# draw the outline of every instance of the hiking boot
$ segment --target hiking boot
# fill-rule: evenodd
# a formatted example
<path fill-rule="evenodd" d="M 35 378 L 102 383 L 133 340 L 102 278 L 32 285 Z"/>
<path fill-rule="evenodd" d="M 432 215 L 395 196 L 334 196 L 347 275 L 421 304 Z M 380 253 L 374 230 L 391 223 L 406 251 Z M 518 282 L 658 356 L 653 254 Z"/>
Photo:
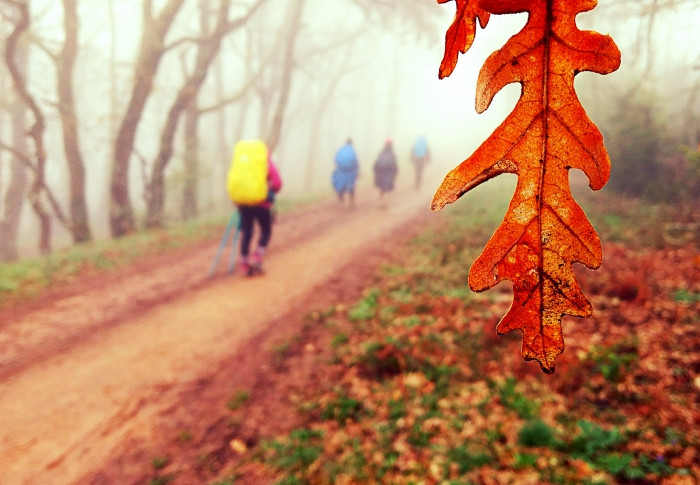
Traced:
<path fill-rule="evenodd" d="M 250 259 L 250 273 L 262 273 L 262 265 L 263 259 L 264 249 L 258 247 Z"/>
<path fill-rule="evenodd" d="M 240 264 L 239 262 L 239 267 L 241 274 L 248 276 L 251 274 L 251 270 L 252 270 L 251 266 L 248 261 L 244 259 Z"/>

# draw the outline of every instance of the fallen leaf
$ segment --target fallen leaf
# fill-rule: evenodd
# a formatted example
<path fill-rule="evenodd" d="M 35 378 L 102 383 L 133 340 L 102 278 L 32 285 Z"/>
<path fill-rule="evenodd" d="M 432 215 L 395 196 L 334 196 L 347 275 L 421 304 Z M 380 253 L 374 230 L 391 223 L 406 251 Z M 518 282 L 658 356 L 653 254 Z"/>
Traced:
<path fill-rule="evenodd" d="M 596 6 L 596 0 L 482 0 L 457 4 L 462 6 L 463 22 L 473 22 L 477 7 L 493 14 L 529 12 L 527 24 L 502 47 L 487 59 L 478 77 L 476 107 L 479 114 L 487 109 L 496 93 L 508 84 L 516 82 L 522 85 L 522 94 L 512 113 L 472 155 L 447 175 L 434 196 L 431 208 L 438 210 L 484 182 L 505 172 L 518 175 L 517 187 L 504 220 L 470 269 L 469 284 L 474 291 L 484 291 L 504 280 L 512 281 L 514 294 L 512 306 L 496 328 L 501 335 L 518 329 L 523 335 L 522 355 L 527 360 L 537 360 L 544 372 L 554 372 L 556 358 L 564 349 L 561 322 L 562 315 L 586 317 L 593 311 L 575 278 L 572 265 L 579 262 L 592 269 L 598 268 L 602 260 L 601 241 L 571 193 L 567 172 L 574 167 L 586 173 L 591 189 L 598 190 L 604 186 L 610 175 L 610 161 L 599 130 L 587 116 L 575 93 L 573 77 L 581 71 L 591 71 L 605 74 L 618 69 L 620 62 L 620 52 L 610 37 L 576 28 L 575 16 Z M 447 60 L 456 62 L 457 52 L 446 49 Z"/>

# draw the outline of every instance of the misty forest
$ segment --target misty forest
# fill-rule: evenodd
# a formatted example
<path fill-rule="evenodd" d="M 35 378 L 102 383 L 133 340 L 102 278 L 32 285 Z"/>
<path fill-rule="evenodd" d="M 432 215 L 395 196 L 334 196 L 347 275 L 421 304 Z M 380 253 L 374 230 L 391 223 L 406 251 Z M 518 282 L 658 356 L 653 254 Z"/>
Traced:
<path fill-rule="evenodd" d="M 429 91 L 421 87 L 436 71 L 427 60 L 428 45 L 439 46 L 438 22 L 443 12 L 428 2 L 393 5 L 361 1 L 330 7 L 324 2 L 137 1 L 117 0 L 93 2 L 2 2 L 4 46 L 2 124 L 3 260 L 15 259 L 25 245 L 46 252 L 55 247 L 102 237 L 119 237 L 144 227 L 159 227 L 170 221 L 228 210 L 225 192 L 219 182 L 227 170 L 234 141 L 248 136 L 266 140 L 286 178 L 286 193 L 301 194 L 325 187 L 335 148 L 352 135 L 372 154 L 387 137 L 406 137 L 406 146 L 419 130 L 434 130 L 423 121 L 435 106 Z"/>
<path fill-rule="evenodd" d="M 6 1 L 2 2 L 3 55 L 0 148 L 2 207 L 0 258 L 6 261 L 97 238 L 119 237 L 145 227 L 160 227 L 169 222 L 228 210 L 225 192 L 218 182 L 227 170 L 233 143 L 244 137 L 263 138 L 269 145 L 287 181 L 288 193 L 300 194 L 326 187 L 333 152 L 347 137 L 354 137 L 369 160 L 387 137 L 395 139 L 399 150 L 407 153 L 413 138 L 423 133 L 435 142 L 436 157 L 447 166 L 479 142 L 509 107 L 494 108 L 490 119 L 475 121 L 470 75 L 482 64 L 476 55 L 464 60 L 463 74 L 439 83 L 436 75 L 443 44 L 441 30 L 452 12 L 430 2 L 377 2 L 345 0 L 331 7 L 325 2 L 134 1 Z M 694 1 L 650 2 L 605 2 L 585 17 L 585 23 L 610 34 L 623 47 L 623 68 L 610 79 L 581 79 L 580 97 L 607 137 L 607 145 L 618 165 L 610 187 L 633 195 L 672 196 L 681 187 L 697 195 L 697 188 L 680 183 L 688 167 L 681 148 L 697 145 L 699 56 L 693 37 Z M 517 31 L 519 18 L 500 27 L 504 37 Z M 491 47 L 477 45 L 484 57 Z"/>
<path fill-rule="evenodd" d="M 355 483 L 588 483 L 696 483 L 700 478 L 700 91 L 700 0 L 0 0 L 0 483 L 298 484 Z M 272 229 L 269 250 L 262 234 L 252 239 L 255 256 L 265 255 L 265 271 L 249 271 L 243 212 L 226 190 L 235 145 L 242 140 L 262 140 L 279 174 L 281 189 L 267 207 Z M 340 149 L 351 139 L 360 166 L 349 203 L 334 183 Z M 528 120 L 533 82 L 544 89 L 546 121 Z M 380 184 L 379 159 L 393 150 L 396 162 L 389 186 Z M 598 47 L 578 42 L 569 58 L 556 58 L 580 34 Z M 425 164 L 416 162 L 417 139 L 430 146 Z M 537 12 L 546 12 L 544 41 L 536 37 Z M 571 76 L 572 88 L 557 86 L 558 68 Z M 523 223 L 525 208 L 536 198 L 539 213 Z M 536 158 L 537 139 L 550 161 Z M 555 67 L 535 60 L 539 48 Z M 569 115 L 575 97 L 584 111 Z M 609 177 L 599 162 L 610 157 Z M 549 227 L 544 209 L 557 221 Z"/>

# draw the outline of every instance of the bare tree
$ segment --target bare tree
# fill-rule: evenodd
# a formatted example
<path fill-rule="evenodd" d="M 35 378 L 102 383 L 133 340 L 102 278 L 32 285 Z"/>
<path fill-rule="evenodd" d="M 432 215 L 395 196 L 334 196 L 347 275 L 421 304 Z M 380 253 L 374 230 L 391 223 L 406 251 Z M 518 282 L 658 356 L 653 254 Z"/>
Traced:
<path fill-rule="evenodd" d="M 88 219 L 88 211 L 85 193 L 85 169 L 80 147 L 77 116 L 74 98 L 73 79 L 73 72 L 78 50 L 78 35 L 79 27 L 77 11 L 77 0 L 63 0 L 65 40 L 61 52 L 56 60 L 57 72 L 58 111 L 62 122 L 64 151 L 69 170 L 70 208 L 70 227 L 74 242 L 78 243 L 91 240 L 92 236 Z"/>
<path fill-rule="evenodd" d="M 321 130 L 330 106 L 343 80 L 347 78 L 349 73 L 356 70 L 360 64 L 355 55 L 357 51 L 355 48 L 357 44 L 355 40 L 360 36 L 360 31 L 354 31 L 334 42 L 325 43 L 323 47 L 300 54 L 301 60 L 299 64 L 303 66 L 313 65 L 313 70 L 302 68 L 302 72 L 309 77 L 311 83 L 317 83 L 318 93 L 311 105 L 312 106 L 309 147 L 305 170 L 304 187 L 307 191 L 311 189 L 316 169 L 316 163 Z M 340 54 L 335 53 L 340 47 L 344 47 Z"/>
<path fill-rule="evenodd" d="M 143 0 L 143 28 L 139 52 L 134 71 L 134 85 L 128 105 L 119 127 L 115 141 L 110 188 L 110 225 L 113 236 L 119 237 L 135 231 L 136 225 L 134 214 L 129 194 L 129 169 L 138 125 L 147 100 L 151 92 L 160 61 L 166 50 L 165 37 L 185 0 L 168 0 L 157 17 L 153 16 L 153 0 Z"/>
<path fill-rule="evenodd" d="M 17 241 L 23 205 L 29 179 L 29 173 L 24 163 L 16 156 L 11 156 L 10 161 L 10 169 L 9 178 L 3 200 L 3 207 L 0 222 L 0 261 L 12 261 L 17 259 L 19 255 Z M 25 129 L 27 116 L 26 107 L 19 97 L 15 96 L 9 100 L 8 108 L 12 135 L 12 146 L 21 153 L 26 154 L 28 149 Z M 15 46 L 15 59 L 16 67 L 21 76 L 25 78 L 29 59 L 29 50 L 27 41 L 20 41 Z M 3 82 L 3 90 L 6 94 L 5 87 Z"/>
<path fill-rule="evenodd" d="M 438 24 L 439 12 L 431 2 L 410 1 L 402 0 L 348 0 L 359 8 L 371 24 L 383 26 L 388 22 L 396 22 L 406 27 L 406 33 L 410 32 L 416 37 L 427 37 L 431 38 L 437 35 L 442 35 Z"/>
<path fill-rule="evenodd" d="M 290 5 L 290 9 L 283 43 L 284 47 L 283 52 L 283 61 L 279 89 L 279 93 L 271 125 L 268 133 L 266 137 L 266 142 L 268 147 L 271 152 L 275 150 L 280 140 L 284 116 L 287 106 L 291 89 L 293 70 L 295 66 L 295 48 L 296 42 L 300 29 L 302 16 L 305 0 L 293 0 Z"/>
<path fill-rule="evenodd" d="M 220 49 L 222 39 L 229 33 L 243 26 L 248 20 L 267 0 L 259 0 L 242 16 L 232 21 L 228 21 L 228 16 L 231 0 L 221 0 L 217 18 L 217 22 L 213 32 L 209 35 L 197 40 L 197 51 L 194 68 L 181 87 L 169 111 L 161 136 L 160 148 L 154 164 L 149 183 L 149 195 L 147 203 L 147 214 L 146 223 L 147 227 L 160 227 L 163 223 L 163 214 L 165 194 L 165 186 L 164 173 L 167 166 L 172 157 L 174 140 L 177 127 L 181 115 L 191 103 L 195 102 L 198 93 L 207 75 L 209 67 Z"/>
<path fill-rule="evenodd" d="M 108 12 L 110 39 L 109 64 L 110 100 L 109 124 L 110 128 L 110 137 L 114 137 L 117 128 L 117 108 L 118 104 L 117 87 L 117 56 L 116 52 L 117 42 L 117 22 L 115 12 L 115 0 L 109 0 L 108 7 Z"/>
<path fill-rule="evenodd" d="M 78 123 L 75 106 L 73 84 L 73 72 L 78 50 L 78 30 L 77 0 L 63 0 L 65 40 L 60 53 L 56 54 L 34 38 L 35 43 L 54 61 L 57 71 L 57 91 L 58 99 L 57 108 L 62 123 L 64 151 L 69 173 L 69 189 L 70 193 L 69 218 L 65 218 L 60 210 L 56 211 L 61 221 L 72 234 L 74 242 L 78 243 L 90 240 L 92 238 L 88 220 L 87 204 L 85 194 L 85 170 L 80 149 L 78 130 Z M 14 78 L 16 83 L 21 83 L 24 87 L 20 91 L 20 97 L 28 104 L 38 121 L 35 123 L 33 136 L 36 140 L 44 137 L 44 117 L 37 103 L 31 96 L 28 89 L 25 69 L 18 65 L 20 76 Z M 37 153 L 36 173 L 39 178 L 38 191 L 51 192 L 43 179 L 45 160 L 43 144 L 39 148 L 43 161 Z M 58 206 L 53 195 L 51 195 L 52 205 Z M 29 2 L 24 4 L 27 8 L 24 12 L 28 15 Z M 27 18 L 27 29 L 31 20 Z M 15 145 L 20 152 L 25 151 Z"/>
<path fill-rule="evenodd" d="M 68 222 L 56 199 L 47 185 L 45 177 L 46 153 L 44 142 L 45 118 L 35 99 L 28 90 L 26 76 L 17 64 L 17 59 L 22 57 L 17 55 L 18 46 L 30 25 L 29 3 L 20 0 L 1 0 L 4 4 L 14 7 L 14 11 L 17 16 L 13 29 L 6 42 L 5 51 L 5 60 L 14 89 L 20 99 L 32 114 L 34 121 L 27 133 L 33 144 L 33 158 L 13 147 L 2 143 L 1 147 L 9 151 L 20 161 L 32 170 L 34 176 L 29 190 L 28 197 L 33 209 L 39 220 L 40 231 L 39 236 L 39 250 L 44 254 L 49 252 L 51 248 L 51 224 L 52 214 L 50 210 L 46 208 L 44 198 L 46 198 L 55 216 L 68 228 Z"/>
<path fill-rule="evenodd" d="M 188 174 L 188 157 L 199 148 L 198 133 L 194 140 L 191 135 L 197 132 L 197 127 L 194 122 L 199 123 L 200 118 L 212 114 L 218 115 L 217 155 L 214 156 L 215 163 L 211 166 L 212 182 L 220 183 L 222 171 L 228 168 L 229 160 L 228 156 L 230 139 L 225 135 L 230 134 L 230 138 L 237 140 L 242 138 L 248 115 L 252 108 L 252 98 L 249 94 L 258 83 L 261 74 L 274 60 L 274 49 L 270 50 L 265 56 L 253 58 L 253 55 L 240 55 L 246 62 L 244 71 L 239 73 L 239 79 L 244 80 L 244 84 L 238 87 L 237 91 L 233 93 L 225 93 L 223 86 L 222 72 L 218 70 L 216 78 L 216 98 L 211 104 L 187 110 L 185 126 L 185 184 L 198 182 L 195 175 Z M 235 116 L 236 122 L 233 130 L 226 126 L 225 108 L 235 104 L 239 105 L 238 115 Z M 253 60 L 257 65 L 257 69 L 253 69 Z M 185 186 L 184 192 L 192 191 Z M 245 46 L 250 48 L 249 41 Z M 220 192 L 224 196 L 225 190 Z M 230 203 L 226 195 L 226 201 Z"/>

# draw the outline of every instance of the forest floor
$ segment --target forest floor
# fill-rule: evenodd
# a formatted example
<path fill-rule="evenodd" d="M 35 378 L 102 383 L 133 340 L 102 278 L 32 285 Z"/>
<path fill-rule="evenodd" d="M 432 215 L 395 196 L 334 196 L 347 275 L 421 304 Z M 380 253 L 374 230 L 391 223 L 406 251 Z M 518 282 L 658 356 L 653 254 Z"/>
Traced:
<path fill-rule="evenodd" d="M 697 236 L 673 241 L 661 233 L 662 224 L 628 224 L 618 204 L 604 199 L 591 218 L 604 240 L 604 268 L 576 273 L 595 310 L 593 318 L 565 321 L 566 348 L 552 377 L 521 359 L 518 336 L 496 337 L 494 327 L 510 305 L 511 293 L 505 285 L 479 295 L 466 289 L 465 271 L 483 247 L 503 212 L 482 194 L 437 215 L 426 208 L 430 193 L 396 192 L 386 203 L 373 194 L 361 197 L 355 210 L 327 201 L 279 218 L 263 277 L 249 279 L 236 275 L 206 279 L 218 240 L 149 257 L 121 269 L 82 277 L 34 302 L 4 307 L 0 327 L 0 484 L 94 484 L 423 483 L 696 483 L 700 473 L 700 332 L 700 249 Z"/>
<path fill-rule="evenodd" d="M 429 195 L 398 191 L 381 201 L 374 191 L 359 195 L 356 207 L 341 206 L 335 199 L 277 218 L 264 276 L 251 278 L 225 274 L 226 253 L 217 277 L 207 278 L 218 243 L 216 239 L 142 258 L 128 267 L 85 275 L 35 300 L 4 306 L 0 326 L 0 484 L 145 483 L 152 472 L 151 461 L 158 456 L 178 456 L 183 440 L 203 445 L 197 455 L 206 456 L 208 445 L 217 449 L 229 429 L 222 423 L 232 388 L 246 388 L 264 394 L 265 378 L 281 346 L 300 333 L 305 316 L 313 311 L 358 298 L 379 265 L 391 259 L 393 252 L 424 227 L 431 215 L 428 207 Z M 284 429 L 284 418 L 273 420 L 262 413 L 252 425 L 248 441 Z M 200 483 L 203 478 L 190 476 L 180 483 Z"/>

